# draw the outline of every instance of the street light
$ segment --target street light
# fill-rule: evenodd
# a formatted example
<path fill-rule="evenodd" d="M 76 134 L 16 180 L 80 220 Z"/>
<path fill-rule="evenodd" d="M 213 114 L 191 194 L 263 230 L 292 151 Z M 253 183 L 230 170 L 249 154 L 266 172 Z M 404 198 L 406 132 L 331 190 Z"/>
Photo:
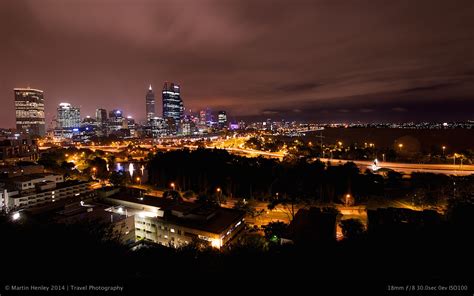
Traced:
<path fill-rule="evenodd" d="M 173 182 L 169 185 L 171 186 L 174 191 L 175 189 L 175 183 Z"/>
<path fill-rule="evenodd" d="M 400 152 L 401 152 L 404 145 L 401 143 L 399 144 L 398 145 L 398 146 L 400 150 Z"/>
<path fill-rule="evenodd" d="M 442 146 L 443 156 L 444 157 L 445 156 L 445 152 L 446 146 Z"/>
<path fill-rule="evenodd" d="M 137 183 L 138 181 L 141 186 L 141 179 L 142 178 L 138 177 L 136 179 Z"/>
<path fill-rule="evenodd" d="M 221 203 L 221 199 L 222 191 L 220 187 L 219 186 L 216 190 L 218 199 L 219 206 Z"/>

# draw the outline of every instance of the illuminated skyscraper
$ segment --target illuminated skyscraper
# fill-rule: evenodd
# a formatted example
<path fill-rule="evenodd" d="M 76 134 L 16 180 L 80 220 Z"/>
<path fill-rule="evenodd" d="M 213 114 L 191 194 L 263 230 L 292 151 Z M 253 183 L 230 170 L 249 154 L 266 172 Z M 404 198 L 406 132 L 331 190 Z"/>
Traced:
<path fill-rule="evenodd" d="M 65 138 L 71 138 L 74 132 L 78 132 L 81 124 L 80 113 L 80 108 L 71 106 L 71 104 L 67 103 L 60 103 L 57 109 L 57 120 L 56 135 Z"/>
<path fill-rule="evenodd" d="M 117 131 L 123 128 L 124 121 L 123 112 L 124 111 L 117 109 L 115 109 L 109 112 L 109 116 L 108 127 L 109 131 Z"/>
<path fill-rule="evenodd" d="M 107 135 L 107 122 L 108 118 L 107 117 L 107 113 L 106 109 L 101 108 L 97 108 L 96 111 L 96 119 L 97 129 L 97 133 L 99 136 L 103 136 Z"/>
<path fill-rule="evenodd" d="M 151 84 L 146 95 L 146 114 L 147 122 L 150 122 L 151 119 L 155 117 L 155 97 Z"/>
<path fill-rule="evenodd" d="M 183 102 L 180 96 L 180 89 L 179 85 L 173 83 L 169 83 L 165 82 L 162 93 L 163 107 L 163 117 L 165 120 L 172 119 L 177 123 L 183 119 L 184 113 L 184 109 Z"/>
<path fill-rule="evenodd" d="M 67 103 L 60 103 L 57 109 L 57 116 L 58 128 L 63 129 L 70 129 L 79 128 L 81 123 L 80 116 L 80 108 L 71 106 L 71 104 Z"/>
<path fill-rule="evenodd" d="M 227 126 L 227 116 L 225 111 L 219 111 L 218 114 L 218 123 L 220 128 L 223 128 Z"/>
<path fill-rule="evenodd" d="M 107 119 L 107 113 L 106 109 L 98 108 L 96 110 L 96 121 L 99 126 L 102 125 L 106 125 Z"/>
<path fill-rule="evenodd" d="M 15 97 L 16 125 L 18 131 L 26 134 L 40 136 L 45 136 L 45 123 L 44 102 L 43 91 L 41 90 L 26 88 L 14 88 Z"/>

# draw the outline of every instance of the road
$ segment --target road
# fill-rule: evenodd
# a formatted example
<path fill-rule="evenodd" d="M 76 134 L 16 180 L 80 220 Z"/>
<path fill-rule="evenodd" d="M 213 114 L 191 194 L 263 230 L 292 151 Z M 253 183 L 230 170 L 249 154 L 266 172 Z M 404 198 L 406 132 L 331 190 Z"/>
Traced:
<path fill-rule="evenodd" d="M 387 169 L 391 169 L 398 172 L 406 173 L 410 174 L 414 172 L 433 173 L 441 174 L 462 176 L 474 174 L 474 165 L 467 165 L 435 164 L 421 164 L 405 163 L 383 162 L 378 162 L 378 167 L 381 169 L 385 168 Z M 321 161 L 326 162 L 328 161 L 334 164 L 343 164 L 349 162 L 353 162 L 363 171 L 368 168 L 371 168 L 373 164 L 373 161 L 345 160 L 322 158 Z"/>
<path fill-rule="evenodd" d="M 426 164 L 406 163 L 384 162 L 378 162 L 379 168 L 384 168 L 393 170 L 398 172 L 410 174 L 414 172 L 433 173 L 451 175 L 464 176 L 474 174 L 474 165 L 448 164 Z M 273 158 L 282 159 L 286 155 L 282 152 L 271 152 L 240 148 L 230 147 L 228 148 L 217 148 L 220 149 L 224 149 L 232 153 L 246 154 L 252 156 L 259 156 L 259 155 Z M 374 161 L 352 160 L 321 158 L 320 160 L 324 162 L 330 162 L 333 164 L 343 164 L 347 162 L 353 162 L 363 171 L 368 168 L 372 167 Z M 127 148 L 127 146 L 78 146 L 78 148 L 86 148 L 94 150 L 101 150 L 114 153 Z M 180 149 L 183 147 L 174 147 L 158 145 L 156 147 L 161 150 L 173 150 Z M 196 149 L 198 146 L 188 145 L 183 146 L 190 149 Z M 139 145 L 143 148 L 152 148 L 152 145 L 143 144 L 145 145 Z M 214 149 L 214 146 L 209 146 L 208 149 Z M 47 149 L 47 147 L 40 147 L 41 150 Z"/>

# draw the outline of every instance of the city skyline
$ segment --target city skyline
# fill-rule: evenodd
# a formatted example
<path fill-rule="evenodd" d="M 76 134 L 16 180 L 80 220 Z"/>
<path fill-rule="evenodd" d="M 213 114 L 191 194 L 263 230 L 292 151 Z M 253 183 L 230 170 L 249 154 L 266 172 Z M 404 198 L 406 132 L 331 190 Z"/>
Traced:
<path fill-rule="evenodd" d="M 322 1 L 302 1 L 290 6 L 284 1 L 254 3 L 242 1 L 232 1 L 225 4 L 209 1 L 197 4 L 192 1 L 140 1 L 130 4 L 123 2 L 112 5 L 107 1 L 75 1 L 65 6 L 53 0 L 43 2 L 21 1 L 0 4 L 0 34 L 5 42 L 0 51 L 1 73 L 0 95 L 5 106 L 0 112 L 0 127 L 13 127 L 15 122 L 12 88 L 28 86 L 44 90 L 46 109 L 46 122 L 50 122 L 59 103 L 66 100 L 83 110 L 83 114 L 93 116 L 96 108 L 101 107 L 110 110 L 118 107 L 139 120 L 144 118 L 144 92 L 149 84 L 159 86 L 164 81 L 174 81 L 183 87 L 187 110 L 198 110 L 209 107 L 215 110 L 226 110 L 235 117 L 257 119 L 274 118 L 297 119 L 309 121 L 386 121 L 437 120 L 443 121 L 472 119 L 474 80 L 474 40 L 470 29 L 474 24 L 471 13 L 473 7 L 469 0 L 455 3 L 424 1 L 401 1 L 388 5 L 372 0 L 360 5 L 348 4 L 343 6 Z M 124 15 L 120 24 L 114 22 L 116 15 Z M 82 14 L 70 15 L 71 7 Z"/>

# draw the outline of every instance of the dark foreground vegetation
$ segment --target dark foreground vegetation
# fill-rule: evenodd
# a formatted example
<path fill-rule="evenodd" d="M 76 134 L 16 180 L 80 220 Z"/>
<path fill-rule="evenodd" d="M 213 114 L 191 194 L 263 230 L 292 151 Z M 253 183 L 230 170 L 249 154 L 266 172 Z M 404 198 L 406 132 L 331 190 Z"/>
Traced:
<path fill-rule="evenodd" d="M 459 282 L 472 280 L 472 275 L 469 271 L 474 264 L 472 231 L 474 224 L 474 207 L 470 202 L 452 205 L 447 216 L 438 223 L 426 225 L 421 224 L 382 228 L 377 231 L 358 233 L 341 242 L 321 241 L 316 244 L 279 245 L 260 236 L 246 234 L 240 242 L 226 250 L 200 249 L 194 244 L 177 250 L 161 247 L 151 247 L 133 251 L 107 236 L 106 229 L 96 224 L 84 224 L 62 225 L 36 222 L 34 217 L 26 217 L 20 222 L 13 223 L 4 217 L 0 223 L 0 232 L 3 236 L 0 252 L 3 257 L 2 270 L 2 280 L 71 281 L 99 281 L 155 283 L 166 280 L 190 281 L 195 280 L 291 280 L 300 279 L 316 281 L 325 280 L 341 281 L 370 280 L 391 281 L 416 279 L 421 280 L 455 280 Z"/>

